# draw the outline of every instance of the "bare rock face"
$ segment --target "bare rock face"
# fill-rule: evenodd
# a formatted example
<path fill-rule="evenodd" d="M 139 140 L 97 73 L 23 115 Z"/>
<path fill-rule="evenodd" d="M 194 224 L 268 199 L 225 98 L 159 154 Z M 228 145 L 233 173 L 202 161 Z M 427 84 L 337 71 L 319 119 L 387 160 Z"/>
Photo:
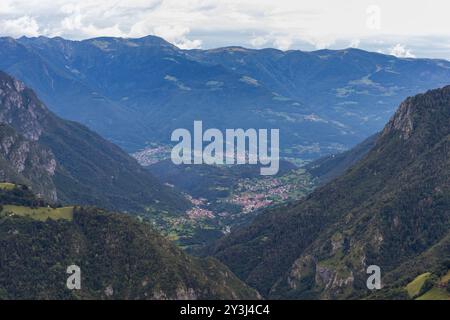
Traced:
<path fill-rule="evenodd" d="M 2 106 L 0 109 L 0 122 L 8 124 L 12 126 L 26 138 L 32 141 L 38 141 L 43 131 L 43 126 L 45 123 L 45 119 L 48 114 L 48 110 L 42 104 L 31 90 L 26 88 L 23 83 L 15 79 L 8 77 L 4 74 L 0 74 L 0 105 Z"/>
<path fill-rule="evenodd" d="M 383 130 L 382 136 L 385 136 L 392 132 L 400 132 L 402 139 L 406 140 L 410 139 L 413 135 L 419 135 L 416 139 L 426 139 L 427 135 L 430 134 L 437 138 L 441 137 L 449 133 L 448 118 L 450 114 L 450 85 L 440 89 L 428 91 L 427 93 L 408 98 L 401 103 L 397 111 Z M 438 128 L 439 130 L 432 132 L 430 127 Z"/>
<path fill-rule="evenodd" d="M 198 299 L 198 297 L 194 289 L 192 288 L 186 288 L 182 286 L 181 286 L 177 288 L 176 293 L 176 299 L 179 300 L 194 300 Z"/>
<path fill-rule="evenodd" d="M 296 260 L 291 268 L 287 281 L 289 287 L 294 290 L 298 289 L 301 284 L 301 281 L 307 277 L 313 276 L 316 272 L 316 263 L 315 258 L 309 255 L 300 258 Z"/>
<path fill-rule="evenodd" d="M 58 200 L 56 189 L 52 179 L 55 174 L 57 162 L 51 150 L 40 145 L 39 140 L 44 131 L 43 127 L 46 123 L 49 112 L 30 89 L 21 82 L 0 72 L 0 157 L 3 163 L 0 168 L 0 180 L 24 184 L 32 188 L 34 193 L 50 202 L 54 202 Z"/>
<path fill-rule="evenodd" d="M 114 294 L 114 290 L 112 286 L 113 285 L 109 285 L 109 287 L 108 285 L 104 291 L 105 296 L 106 294 L 106 297 L 112 297 Z"/>
<path fill-rule="evenodd" d="M 37 195 L 50 201 L 55 203 L 58 199 L 56 189 L 51 178 L 54 176 L 57 164 L 53 153 L 49 150 L 39 145 L 37 142 L 28 140 L 19 134 L 12 128 L 5 124 L 0 124 L 0 161 L 3 163 L 0 167 L 0 180 L 29 185 Z"/>
<path fill-rule="evenodd" d="M 401 137 L 406 140 L 410 137 L 414 129 L 412 117 L 412 107 L 411 100 L 409 99 L 402 103 L 399 107 L 398 111 L 396 113 L 392 118 L 385 128 L 383 132 L 383 136 L 390 132 L 394 130 L 401 132 Z"/>

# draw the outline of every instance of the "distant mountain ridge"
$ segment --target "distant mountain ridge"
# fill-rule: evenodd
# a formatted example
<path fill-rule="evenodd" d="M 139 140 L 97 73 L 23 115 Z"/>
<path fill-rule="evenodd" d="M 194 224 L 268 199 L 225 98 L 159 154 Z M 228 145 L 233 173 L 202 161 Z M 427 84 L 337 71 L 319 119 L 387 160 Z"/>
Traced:
<path fill-rule="evenodd" d="M 217 244 L 212 252 L 242 279 L 259 290 L 264 296 L 272 298 L 327 298 L 338 299 L 367 297 L 390 298 L 407 298 L 405 286 L 422 273 L 429 272 L 444 276 L 450 267 L 450 209 L 450 86 L 406 99 L 384 129 L 369 152 L 343 175 L 320 187 L 302 201 L 270 210 L 258 216 L 252 224 L 232 233 Z M 370 265 L 380 266 L 383 274 L 383 289 L 372 293 L 366 286 L 366 268 Z"/>
<path fill-rule="evenodd" d="M 41 98 L 60 116 L 83 123 L 128 151 L 133 152 L 144 148 L 151 142 L 167 144 L 173 129 L 191 127 L 194 120 L 203 120 L 205 127 L 226 128 L 282 128 L 281 142 L 284 155 L 295 155 L 304 158 L 313 158 L 342 151 L 381 129 L 398 104 L 408 95 L 447 84 L 450 80 L 450 63 L 444 60 L 404 59 L 355 49 L 306 52 L 269 49 L 255 50 L 237 47 L 221 48 L 209 50 L 182 50 L 158 37 L 150 36 L 138 39 L 111 38 L 105 37 L 72 42 L 61 38 L 0 38 L 0 68 L 14 75 L 36 90 Z"/>
<path fill-rule="evenodd" d="M 0 149 L 0 159 L 5 163 L 2 167 L 3 177 L 5 181 L 27 184 L 49 201 L 56 201 L 86 205 L 95 205 L 111 209 L 145 213 L 147 209 L 154 208 L 179 212 L 189 207 L 187 201 L 180 195 L 160 183 L 131 157 L 120 149 L 83 126 L 74 122 L 63 120 L 52 114 L 37 97 L 34 92 L 23 84 L 0 71 L 0 112 L 1 134 L 0 139 L 3 143 Z"/>

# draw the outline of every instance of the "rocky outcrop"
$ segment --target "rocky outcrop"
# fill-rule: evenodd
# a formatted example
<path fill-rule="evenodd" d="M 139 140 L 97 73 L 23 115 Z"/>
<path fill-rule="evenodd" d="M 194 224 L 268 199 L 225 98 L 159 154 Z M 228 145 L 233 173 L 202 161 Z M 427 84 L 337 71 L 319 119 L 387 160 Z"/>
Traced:
<path fill-rule="evenodd" d="M 45 118 L 48 114 L 47 110 L 30 89 L 26 88 L 23 83 L 0 72 L 0 122 L 8 124 L 14 128 L 30 141 L 37 141 L 40 137 L 43 131 L 43 127 L 45 124 Z"/>
<path fill-rule="evenodd" d="M 411 136 L 413 129 L 413 123 L 411 113 L 411 104 L 409 99 L 400 105 L 398 110 L 394 117 L 390 121 L 384 130 L 383 135 L 394 130 L 400 131 L 403 139 L 407 139 Z"/>
<path fill-rule="evenodd" d="M 37 142 L 28 140 L 21 136 L 11 127 L 5 124 L 0 124 L 0 157 L 2 164 L 0 167 L 0 180 L 22 184 L 30 186 L 35 194 L 53 203 L 58 201 L 56 188 L 52 179 L 55 173 L 57 163 L 53 154 L 51 151 L 39 145 Z"/>

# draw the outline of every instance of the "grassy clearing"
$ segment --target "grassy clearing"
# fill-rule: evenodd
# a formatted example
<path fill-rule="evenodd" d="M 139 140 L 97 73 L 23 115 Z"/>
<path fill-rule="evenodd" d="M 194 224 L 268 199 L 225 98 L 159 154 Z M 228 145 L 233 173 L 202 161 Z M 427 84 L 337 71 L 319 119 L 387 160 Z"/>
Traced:
<path fill-rule="evenodd" d="M 12 183 L 3 182 L 5 183 L 0 183 L 0 189 L 5 190 L 12 190 L 16 188 L 16 185 Z"/>
<path fill-rule="evenodd" d="M 448 271 L 446 275 L 441 278 L 440 281 L 441 285 L 446 285 L 450 280 L 450 271 Z"/>
<path fill-rule="evenodd" d="M 443 288 L 442 288 L 435 287 L 430 290 L 418 298 L 416 299 L 419 300 L 450 300 L 450 296 L 448 292 Z"/>
<path fill-rule="evenodd" d="M 432 275 L 430 272 L 426 272 L 428 273 L 424 273 L 418 276 L 406 286 L 406 291 L 407 289 L 408 294 L 411 298 L 417 296 L 426 280 Z"/>
<path fill-rule="evenodd" d="M 62 219 L 71 221 L 73 218 L 73 211 L 74 207 L 64 207 L 60 208 L 42 207 L 34 208 L 22 206 L 10 205 L 3 205 L 3 209 L 1 213 L 8 215 L 15 215 L 29 217 L 36 220 L 43 221 L 50 219 L 57 220 Z"/>

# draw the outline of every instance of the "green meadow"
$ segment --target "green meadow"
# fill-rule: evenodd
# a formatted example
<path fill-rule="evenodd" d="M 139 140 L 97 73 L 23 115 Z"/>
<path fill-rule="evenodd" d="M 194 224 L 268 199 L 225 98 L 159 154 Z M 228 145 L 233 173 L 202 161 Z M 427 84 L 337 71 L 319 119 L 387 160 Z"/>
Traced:
<path fill-rule="evenodd" d="M 432 274 L 429 272 L 422 274 L 418 276 L 406 286 L 406 289 L 410 297 L 414 297 L 418 295 L 419 294 L 422 287 L 426 280 L 430 278 Z"/>
<path fill-rule="evenodd" d="M 450 279 L 450 271 L 448 271 L 446 275 L 443 276 L 438 280 L 434 284 L 432 288 L 425 292 L 421 292 L 424 285 L 428 279 L 432 279 L 433 274 L 429 272 L 424 273 L 418 276 L 406 286 L 406 290 L 410 298 L 414 298 L 417 300 L 450 300 L 450 295 L 446 288 L 447 284 Z"/>
<path fill-rule="evenodd" d="M 16 188 L 16 184 L 5 182 L 4 183 L 0 183 L 0 189 L 5 190 L 14 190 L 12 189 Z"/>
<path fill-rule="evenodd" d="M 58 220 L 62 219 L 71 221 L 73 218 L 73 213 L 74 207 L 63 207 L 59 208 L 43 207 L 39 207 L 35 208 L 23 206 L 11 205 L 3 205 L 1 213 L 3 215 L 14 215 L 28 217 L 36 220 L 43 221 L 48 220 L 46 219 Z"/>

